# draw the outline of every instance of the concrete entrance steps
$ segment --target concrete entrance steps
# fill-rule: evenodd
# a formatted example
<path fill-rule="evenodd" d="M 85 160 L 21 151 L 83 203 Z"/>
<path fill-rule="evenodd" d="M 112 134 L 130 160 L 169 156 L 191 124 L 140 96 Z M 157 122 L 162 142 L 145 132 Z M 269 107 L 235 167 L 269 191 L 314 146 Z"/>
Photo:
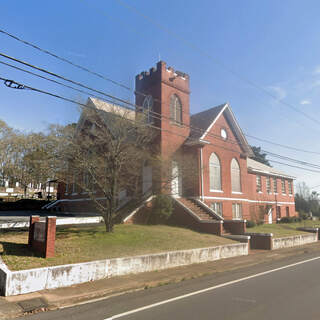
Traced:
<path fill-rule="evenodd" d="M 196 215 L 198 216 L 200 220 L 217 220 L 213 217 L 202 208 L 191 200 L 189 199 L 183 198 L 179 198 L 179 201 Z"/>

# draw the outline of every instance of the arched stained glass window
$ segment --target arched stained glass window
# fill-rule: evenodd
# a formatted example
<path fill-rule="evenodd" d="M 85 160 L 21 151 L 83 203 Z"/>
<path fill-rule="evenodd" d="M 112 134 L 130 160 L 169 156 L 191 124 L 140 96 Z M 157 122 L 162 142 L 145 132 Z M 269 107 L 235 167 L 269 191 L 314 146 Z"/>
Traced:
<path fill-rule="evenodd" d="M 171 96 L 170 101 L 170 118 L 173 122 L 181 124 L 182 122 L 182 104 L 179 98 L 176 94 L 175 94 Z"/>
<path fill-rule="evenodd" d="M 145 97 L 143 104 L 143 112 L 145 113 L 146 117 L 147 124 L 148 123 L 153 123 L 153 104 L 153 99 L 151 95 L 149 95 Z"/>
<path fill-rule="evenodd" d="M 231 162 L 231 180 L 232 192 L 241 192 L 241 188 L 240 167 L 238 162 L 234 157 Z"/>
<path fill-rule="evenodd" d="M 221 170 L 220 161 L 218 157 L 215 153 L 212 153 L 209 160 L 209 167 L 210 185 L 210 189 L 211 191 L 216 190 L 216 191 L 221 190 Z"/>

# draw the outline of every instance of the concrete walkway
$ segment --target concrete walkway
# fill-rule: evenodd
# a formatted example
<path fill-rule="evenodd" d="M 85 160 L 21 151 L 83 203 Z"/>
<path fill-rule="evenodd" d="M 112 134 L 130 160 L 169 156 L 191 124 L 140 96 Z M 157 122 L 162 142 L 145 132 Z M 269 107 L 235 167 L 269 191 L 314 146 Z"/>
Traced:
<path fill-rule="evenodd" d="M 226 259 L 208 263 L 197 264 L 176 268 L 155 272 L 151 272 L 107 279 L 82 284 L 69 287 L 43 291 L 29 294 L 4 298 L 0 296 L 0 319 L 5 319 L 10 317 L 33 312 L 50 310 L 80 304 L 92 300 L 102 299 L 108 297 L 122 294 L 127 292 L 146 289 L 152 287 L 159 286 L 171 283 L 175 283 L 211 274 L 221 275 L 225 272 L 243 269 L 251 266 L 269 264 L 290 258 L 297 258 L 318 253 L 320 248 L 320 242 L 293 248 L 276 250 L 278 252 L 252 250 L 250 254 L 251 255 Z"/>

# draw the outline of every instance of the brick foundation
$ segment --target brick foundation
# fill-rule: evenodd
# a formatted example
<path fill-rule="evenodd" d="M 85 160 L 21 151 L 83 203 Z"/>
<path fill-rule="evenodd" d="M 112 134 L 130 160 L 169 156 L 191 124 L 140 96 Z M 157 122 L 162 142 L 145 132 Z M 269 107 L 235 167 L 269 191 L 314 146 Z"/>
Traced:
<path fill-rule="evenodd" d="M 224 220 L 223 223 L 223 229 L 227 232 L 237 235 L 241 235 L 246 233 L 246 220 Z"/>

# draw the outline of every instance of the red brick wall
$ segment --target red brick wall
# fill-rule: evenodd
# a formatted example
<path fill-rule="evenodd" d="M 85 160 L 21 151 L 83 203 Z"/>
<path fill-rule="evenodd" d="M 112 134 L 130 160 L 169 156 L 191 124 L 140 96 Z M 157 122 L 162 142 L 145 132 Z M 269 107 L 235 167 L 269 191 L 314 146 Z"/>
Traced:
<path fill-rule="evenodd" d="M 231 220 L 224 220 L 223 224 L 223 228 L 226 232 L 230 232 L 231 234 L 240 235 L 245 234 L 246 230 L 246 223 L 245 221 Z"/>
<path fill-rule="evenodd" d="M 248 233 L 250 236 L 250 249 L 257 249 L 268 250 L 272 250 L 273 247 L 272 236 L 266 235 L 256 235 Z"/>
<path fill-rule="evenodd" d="M 35 251 L 40 253 L 46 258 L 54 257 L 55 251 L 55 247 L 56 225 L 56 217 L 46 217 L 46 223 L 40 221 L 40 216 L 31 216 L 30 219 L 29 236 L 28 243 L 31 248 Z M 34 234 L 35 224 L 45 224 L 44 235 L 44 241 L 39 241 L 34 238 Z"/>
<path fill-rule="evenodd" d="M 209 206 L 213 202 L 223 202 L 223 214 L 225 219 L 232 219 L 232 203 L 242 203 L 243 218 L 247 218 L 249 214 L 249 206 L 247 202 L 240 201 L 236 199 L 247 199 L 249 194 L 250 186 L 248 183 L 246 158 L 242 155 L 243 153 L 239 145 L 235 144 L 236 138 L 227 121 L 223 113 L 205 138 L 208 141 L 212 144 L 203 147 L 203 185 L 205 201 Z M 222 192 L 214 192 L 210 191 L 209 168 L 209 161 L 210 155 L 214 152 L 219 157 L 221 168 Z M 239 163 L 241 174 L 241 193 L 232 193 L 231 186 L 231 162 L 234 157 Z M 226 141 L 220 138 L 220 132 L 222 127 L 227 131 L 228 137 Z M 211 199 L 209 198 L 227 198 L 232 200 L 223 200 Z"/>
<path fill-rule="evenodd" d="M 147 72 L 143 72 L 136 76 L 136 105 L 141 107 L 146 96 L 144 96 L 138 93 L 141 92 L 147 95 L 151 94 L 154 100 L 153 111 L 158 114 L 154 116 L 158 118 L 161 113 L 161 119 L 155 119 L 155 125 L 162 129 L 159 133 L 159 139 L 154 143 L 158 144 L 158 150 L 163 159 L 169 159 L 179 152 L 181 147 L 189 135 L 190 129 L 189 90 L 189 78 L 188 74 L 183 77 L 175 73 L 175 72 L 172 68 L 168 68 L 165 62 L 160 61 L 157 64 L 156 68 L 152 68 Z M 178 96 L 182 104 L 182 124 L 173 123 L 170 119 L 170 97 L 175 94 Z M 155 183 L 159 183 L 159 181 L 155 181 Z"/>

